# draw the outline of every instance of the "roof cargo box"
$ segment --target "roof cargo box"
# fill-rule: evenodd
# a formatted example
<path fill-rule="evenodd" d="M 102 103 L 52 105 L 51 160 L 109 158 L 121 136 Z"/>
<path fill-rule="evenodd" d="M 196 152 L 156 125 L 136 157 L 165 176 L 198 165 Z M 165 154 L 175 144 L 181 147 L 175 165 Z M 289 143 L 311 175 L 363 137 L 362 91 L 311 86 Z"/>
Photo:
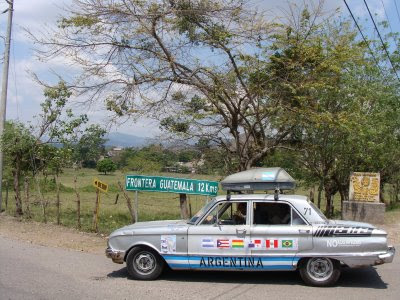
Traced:
<path fill-rule="evenodd" d="M 221 183 L 222 189 L 235 192 L 244 191 L 254 191 L 258 190 L 262 191 L 271 190 L 288 190 L 295 189 L 296 185 L 295 180 L 282 168 L 276 167 L 274 168 L 256 168 L 240 172 L 227 176 Z"/>

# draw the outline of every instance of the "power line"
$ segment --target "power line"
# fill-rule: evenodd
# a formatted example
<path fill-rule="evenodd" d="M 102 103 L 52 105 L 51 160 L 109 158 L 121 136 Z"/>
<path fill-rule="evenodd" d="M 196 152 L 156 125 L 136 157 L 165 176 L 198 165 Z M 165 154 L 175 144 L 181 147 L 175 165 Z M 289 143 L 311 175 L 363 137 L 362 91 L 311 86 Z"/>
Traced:
<path fill-rule="evenodd" d="M 399 21 L 400 23 L 400 16 L 396 1 L 397 0 L 394 0 L 396 10 Z"/>
<path fill-rule="evenodd" d="M 400 79 L 394 66 L 387 49 L 385 44 L 379 31 L 371 13 L 367 3 L 366 0 L 364 0 L 365 5 L 367 9 L 371 19 L 374 25 L 375 29 L 377 32 L 380 40 L 385 51 L 386 55 L 387 56 L 389 60 L 394 73 L 399 81 L 400 81 Z"/>
<path fill-rule="evenodd" d="M 343 0 L 354 22 L 363 39 L 367 46 L 375 62 L 375 63 L 379 70 L 382 76 L 383 76 L 383 72 L 376 57 L 375 56 L 373 51 L 363 33 L 360 27 L 351 10 L 346 1 L 347 0 Z"/>
<path fill-rule="evenodd" d="M 389 25 L 390 31 L 393 32 L 393 31 L 388 15 L 385 7 L 384 2 L 385 1 L 381 0 L 382 6 L 383 6 L 387 21 Z"/>

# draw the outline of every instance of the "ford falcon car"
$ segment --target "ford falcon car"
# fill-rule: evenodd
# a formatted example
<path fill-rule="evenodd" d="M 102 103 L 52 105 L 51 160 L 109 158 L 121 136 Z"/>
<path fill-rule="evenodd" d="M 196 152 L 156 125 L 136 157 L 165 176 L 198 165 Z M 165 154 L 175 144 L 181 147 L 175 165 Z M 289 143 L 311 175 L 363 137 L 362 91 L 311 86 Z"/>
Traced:
<path fill-rule="evenodd" d="M 392 262 L 395 252 L 394 247 L 387 245 L 387 233 L 370 224 L 343 220 L 328 220 L 315 205 L 304 196 L 282 194 L 283 190 L 294 189 L 294 179 L 281 168 L 260 168 L 237 173 L 227 177 L 220 185 L 229 192 L 224 196 L 218 196 L 209 202 L 194 216 L 189 220 L 139 222 L 116 230 L 109 237 L 106 255 L 116 263 L 126 263 L 128 272 L 133 279 L 150 280 L 158 278 L 166 265 L 175 270 L 221 270 L 244 271 L 298 271 L 306 284 L 316 286 L 331 286 L 337 281 L 344 266 L 351 267 L 371 266 Z M 275 193 L 267 194 L 242 194 L 242 191 L 271 190 Z"/>

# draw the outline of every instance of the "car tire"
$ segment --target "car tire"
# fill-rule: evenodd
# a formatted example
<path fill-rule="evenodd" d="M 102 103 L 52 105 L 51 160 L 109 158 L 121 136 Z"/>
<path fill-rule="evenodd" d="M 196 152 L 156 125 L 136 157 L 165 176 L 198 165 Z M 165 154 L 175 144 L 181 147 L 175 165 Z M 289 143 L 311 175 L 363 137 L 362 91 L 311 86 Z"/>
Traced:
<path fill-rule="evenodd" d="M 339 278 L 341 273 L 340 264 L 337 260 L 333 260 L 329 258 L 319 257 L 312 257 L 314 258 L 309 258 L 303 261 L 300 267 L 300 275 L 303 280 L 307 285 L 320 287 L 331 286 L 335 284 Z"/>
<path fill-rule="evenodd" d="M 153 250 L 143 247 L 133 247 L 129 252 L 126 260 L 127 268 L 129 274 L 133 279 L 142 280 L 153 280 L 158 278 L 162 272 L 164 268 L 164 262 L 158 253 Z"/>

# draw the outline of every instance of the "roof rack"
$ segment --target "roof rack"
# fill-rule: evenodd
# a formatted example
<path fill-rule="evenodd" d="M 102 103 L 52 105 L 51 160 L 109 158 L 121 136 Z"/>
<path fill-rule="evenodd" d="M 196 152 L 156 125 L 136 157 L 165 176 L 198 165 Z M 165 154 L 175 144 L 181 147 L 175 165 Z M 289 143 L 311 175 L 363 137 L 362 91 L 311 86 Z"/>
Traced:
<path fill-rule="evenodd" d="M 278 194 L 283 190 L 290 190 L 295 189 L 296 185 L 295 181 L 284 169 L 279 167 L 273 168 L 256 168 L 240 172 L 227 176 L 221 183 L 222 189 L 227 190 L 228 196 L 231 192 L 254 191 L 260 191 L 275 190 L 275 198 L 277 201 Z"/>

